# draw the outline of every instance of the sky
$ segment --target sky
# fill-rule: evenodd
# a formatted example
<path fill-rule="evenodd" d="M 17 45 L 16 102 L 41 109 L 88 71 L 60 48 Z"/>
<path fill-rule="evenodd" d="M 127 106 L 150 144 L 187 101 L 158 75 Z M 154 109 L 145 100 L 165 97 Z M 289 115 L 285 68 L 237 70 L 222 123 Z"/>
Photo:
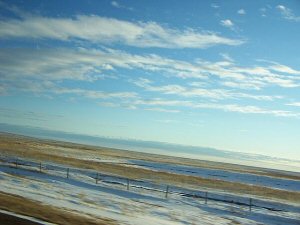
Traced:
<path fill-rule="evenodd" d="M 18 1 L 0 1 L 0 123 L 38 127 L 74 133 L 117 138 L 164 142 L 207 147 L 300 160 L 300 2 L 296 0 L 282 1 L 271 0 L 267 1 L 177 1 L 173 0 L 157 1 L 95 1 Z"/>

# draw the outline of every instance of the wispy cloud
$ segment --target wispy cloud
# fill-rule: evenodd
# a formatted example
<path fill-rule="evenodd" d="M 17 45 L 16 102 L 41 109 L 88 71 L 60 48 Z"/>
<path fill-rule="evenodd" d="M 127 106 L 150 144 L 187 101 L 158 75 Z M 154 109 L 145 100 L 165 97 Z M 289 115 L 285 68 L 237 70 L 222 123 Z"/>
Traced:
<path fill-rule="evenodd" d="M 120 8 L 120 4 L 116 1 L 112 1 L 111 4 L 113 6 L 117 8 Z"/>
<path fill-rule="evenodd" d="M 99 102 L 98 105 L 106 107 L 120 107 L 121 105 L 117 103 L 111 102 Z"/>
<path fill-rule="evenodd" d="M 221 104 L 207 103 L 209 104 L 204 103 L 202 104 L 197 104 L 193 107 L 199 108 L 212 109 L 217 109 L 225 111 L 242 113 L 247 114 L 260 114 L 271 115 L 281 117 L 295 117 L 299 118 L 300 117 L 300 113 L 297 113 L 289 111 L 281 110 L 277 110 L 265 109 L 257 106 L 247 105 L 227 104 Z"/>
<path fill-rule="evenodd" d="M 101 52 L 88 52 L 84 50 L 56 49 L 43 49 L 39 50 L 31 49 L 14 49 L 13 51 L 10 49 L 2 49 L 0 52 L 0 57 L 1 61 L 0 64 L 2 77 L 9 79 L 22 77 L 25 78 L 32 78 L 46 80 L 61 80 L 66 79 L 92 81 L 97 79 L 98 75 L 102 76 L 101 73 L 104 70 L 110 70 L 111 68 L 108 63 L 97 63 L 97 57 L 101 58 Z"/>
<path fill-rule="evenodd" d="M 40 39 L 54 39 L 64 41 L 69 41 L 78 40 L 106 44 L 121 43 L 126 45 L 144 48 L 152 47 L 169 48 L 206 48 L 217 45 L 230 45 L 234 46 L 243 44 L 245 40 L 227 38 L 210 31 L 200 31 L 189 28 L 181 30 L 163 26 L 155 22 L 132 22 L 110 18 L 95 16 L 78 15 L 73 18 L 55 18 L 36 16 L 32 16 L 21 19 L 8 19 L 0 21 L 0 38 L 17 38 Z"/>
<path fill-rule="evenodd" d="M 154 86 L 150 80 L 143 78 L 140 79 L 136 81 L 133 81 L 134 84 L 145 89 L 149 91 L 159 92 L 165 94 L 172 94 L 177 95 L 183 97 L 200 97 L 206 99 L 235 99 L 246 98 L 258 100 L 271 101 L 282 98 L 281 96 L 276 96 L 256 95 L 238 92 L 234 92 L 229 90 L 223 89 L 217 89 L 193 88 L 189 88 L 179 85 L 170 85 Z"/>
<path fill-rule="evenodd" d="M 163 109 L 164 112 L 178 112 L 177 108 L 203 109 L 214 110 L 218 110 L 226 112 L 231 112 L 247 114 L 251 114 L 270 115 L 278 117 L 283 117 L 300 118 L 300 113 L 295 112 L 286 110 L 269 109 L 251 105 L 232 104 L 228 104 L 216 103 L 206 102 L 200 103 L 196 101 L 191 101 L 173 100 L 158 98 L 160 99 L 155 99 L 141 100 L 130 102 L 134 106 L 149 106 L 154 107 L 151 109 L 159 109 L 156 111 L 160 111 L 160 109 Z M 163 106 L 167 108 L 160 108 Z"/>
<path fill-rule="evenodd" d="M 267 15 L 266 16 L 267 9 L 264 7 L 263 7 L 259 9 L 259 11 L 262 17 L 266 17 Z"/>
<path fill-rule="evenodd" d="M 234 62 L 234 59 L 232 57 L 231 58 L 229 54 L 225 53 L 220 53 L 219 55 L 225 60 L 227 61 Z"/>
<path fill-rule="evenodd" d="M 116 78 L 116 69 L 120 68 L 130 70 L 140 69 L 144 71 L 153 72 L 160 72 L 169 76 L 174 76 L 185 79 L 190 78 L 197 79 L 203 83 L 215 78 L 217 78 L 219 85 L 228 87 L 246 89 L 259 89 L 270 86 L 277 86 L 285 88 L 292 88 L 300 86 L 300 79 L 296 76 L 300 71 L 285 65 L 273 63 L 269 63 L 265 66 L 261 66 L 245 67 L 237 65 L 231 61 L 225 61 L 213 62 L 198 60 L 195 62 L 189 62 L 162 57 L 155 55 L 135 55 L 120 51 L 109 49 L 98 50 L 92 49 L 38 49 L 23 49 L 19 48 L 14 50 L 8 49 L 1 49 L 0 54 L 0 77 L 3 89 L 14 84 L 18 81 L 27 80 L 27 81 L 38 80 L 45 82 L 48 81 L 47 85 L 52 85 L 49 82 L 67 80 L 90 81 L 90 82 L 105 78 Z M 163 87 L 165 91 L 170 93 L 176 89 L 183 90 L 178 86 L 168 86 Z"/>
<path fill-rule="evenodd" d="M 217 9 L 221 7 L 218 5 L 219 4 L 214 3 L 213 4 L 212 2 L 211 7 Z"/>
<path fill-rule="evenodd" d="M 189 62 L 162 57 L 155 55 L 136 55 L 111 49 L 104 49 L 100 50 L 79 48 L 80 49 L 43 49 L 35 50 L 17 48 L 13 50 L 3 48 L 0 52 L 0 82 L 4 92 L 25 92 L 40 95 L 48 95 L 52 96 L 61 95 L 78 98 L 86 98 L 98 101 L 106 102 L 106 107 L 121 107 L 132 109 L 154 110 L 169 113 L 179 113 L 182 107 L 195 109 L 200 108 L 220 110 L 232 112 L 264 114 L 294 117 L 299 114 L 283 110 L 269 110 L 254 106 L 248 106 L 240 105 L 243 99 L 247 99 L 259 101 L 274 101 L 278 99 L 283 99 L 283 96 L 274 95 L 263 95 L 253 91 L 258 91 L 266 87 L 278 86 L 284 88 L 299 87 L 299 71 L 289 66 L 273 62 L 259 62 L 267 65 L 263 66 L 244 67 L 228 60 L 213 62 L 198 60 L 194 62 Z M 156 98 L 146 100 L 142 90 L 130 91 L 106 91 L 99 89 L 87 89 L 72 87 L 65 87 L 62 81 L 69 80 L 75 80 L 81 82 L 96 82 L 99 75 L 104 74 L 108 75 L 111 71 L 113 76 L 118 75 L 118 68 L 131 71 L 137 70 L 159 74 L 163 74 L 167 77 L 172 76 L 187 82 L 179 83 L 169 82 L 165 84 L 154 82 L 146 78 L 136 79 L 132 78 L 130 82 L 144 90 L 151 92 L 156 92 L 158 96 L 171 98 L 175 96 L 177 100 Z M 225 100 L 230 100 L 233 104 L 220 104 Z M 212 81 L 215 83 L 213 89 L 208 83 Z M 210 102 L 200 104 L 199 100 L 203 102 Z"/>
<path fill-rule="evenodd" d="M 169 113 L 178 113 L 181 111 L 173 109 L 158 108 L 157 107 L 155 108 L 145 108 L 145 110 L 152 111 L 162 112 Z"/>
<path fill-rule="evenodd" d="M 274 63 L 274 65 L 268 67 L 270 68 L 270 69 L 274 71 L 283 73 L 296 75 L 300 75 L 300 71 L 298 70 L 296 70 L 292 68 L 285 65 L 277 64 L 279 63 Z"/>
<path fill-rule="evenodd" d="M 243 9 L 240 9 L 236 12 L 240 15 L 245 15 L 246 13 L 247 12 Z"/>
<path fill-rule="evenodd" d="M 272 11 L 274 7 L 268 4 L 264 6 L 260 8 L 259 7 L 259 12 L 262 17 L 267 17 L 268 16 L 270 11 Z"/>
<path fill-rule="evenodd" d="M 111 1 L 111 5 L 116 8 L 130 10 L 132 11 L 134 9 L 132 7 L 128 7 L 119 3 L 120 2 L 115 1 Z"/>
<path fill-rule="evenodd" d="M 161 120 L 154 120 L 155 122 L 168 124 L 173 123 L 178 123 L 178 121 L 176 120 L 165 119 Z"/>
<path fill-rule="evenodd" d="M 56 94 L 74 94 L 88 98 L 95 99 L 106 99 L 115 98 L 122 99 L 135 98 L 139 95 L 137 93 L 133 92 L 109 92 L 99 91 L 84 89 L 76 88 L 78 89 L 70 88 L 60 88 L 58 87 L 51 90 L 51 92 L 53 92 Z"/>
<path fill-rule="evenodd" d="M 300 107 L 300 102 L 294 102 L 290 103 L 286 104 L 286 105 L 291 106 Z"/>
<path fill-rule="evenodd" d="M 234 23 L 229 19 L 224 19 L 226 20 L 221 20 L 220 23 L 221 25 L 228 28 L 233 29 L 234 25 Z"/>
<path fill-rule="evenodd" d="M 194 104 L 190 101 L 174 100 L 158 98 L 152 98 L 154 99 L 150 99 L 144 100 L 146 99 L 140 99 L 133 102 L 132 103 L 132 104 L 136 105 L 140 105 L 157 106 L 190 106 Z"/>
<path fill-rule="evenodd" d="M 288 20 L 296 22 L 300 22 L 300 16 L 296 16 L 293 12 L 292 10 L 287 7 L 283 5 L 278 5 L 276 8 L 278 9 L 283 17 L 284 18 Z"/>

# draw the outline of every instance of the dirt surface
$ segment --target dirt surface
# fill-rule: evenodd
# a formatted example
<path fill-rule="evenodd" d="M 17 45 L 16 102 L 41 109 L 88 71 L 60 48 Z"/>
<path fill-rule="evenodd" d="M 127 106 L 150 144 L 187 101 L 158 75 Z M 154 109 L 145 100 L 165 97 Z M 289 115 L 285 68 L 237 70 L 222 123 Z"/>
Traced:
<path fill-rule="evenodd" d="M 116 223 L 109 219 L 95 218 L 88 216 L 81 216 L 81 215 L 48 205 L 45 205 L 39 202 L 31 200 L 18 196 L 0 192 L 0 209 L 16 213 L 22 215 L 33 217 L 39 219 L 43 221 L 64 225 L 80 225 L 84 224 L 99 225 L 111 225 Z M 25 220 L 24 220 L 3 215 L 1 215 L 0 220 L 0 225 L 9 224 L 25 224 L 34 225 L 39 224 Z"/>

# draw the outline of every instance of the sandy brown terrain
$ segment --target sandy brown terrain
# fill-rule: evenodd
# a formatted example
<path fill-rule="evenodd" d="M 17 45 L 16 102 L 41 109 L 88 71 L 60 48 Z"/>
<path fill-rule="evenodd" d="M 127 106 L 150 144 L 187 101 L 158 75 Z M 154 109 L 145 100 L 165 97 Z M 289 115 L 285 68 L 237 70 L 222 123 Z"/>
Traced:
<path fill-rule="evenodd" d="M 47 205 L 45 205 L 39 202 L 27 199 L 22 197 L 0 192 L 0 209 L 16 213 L 22 215 L 30 216 L 44 221 L 49 222 L 56 224 L 69 225 L 80 225 L 84 224 L 99 225 L 108 225 L 117 224 L 113 221 L 108 219 L 94 218 L 85 215 L 81 215 Z M 30 222 L 28 221 L 2 215 L 0 219 L 1 224 L 37 224 L 39 223 Z"/>
<path fill-rule="evenodd" d="M 0 133 L 0 151 L 10 150 L 12 154 L 18 152 L 18 155 L 23 154 L 31 154 L 24 151 L 29 150 L 38 150 L 38 152 L 50 151 L 52 155 L 67 156 L 73 157 L 75 154 L 84 158 L 86 156 L 95 156 L 109 158 L 131 159 L 144 160 L 165 163 L 173 163 L 179 165 L 184 165 L 214 169 L 218 169 L 239 172 L 244 172 L 261 175 L 283 178 L 288 178 L 300 180 L 300 176 L 289 175 L 289 174 L 272 171 L 271 172 L 261 168 L 228 163 L 216 162 L 211 161 L 194 159 L 161 155 L 132 151 L 124 150 L 102 147 L 78 144 L 76 143 L 48 140 L 44 140 L 12 134 Z"/>
<path fill-rule="evenodd" d="M 13 135 L 6 135 L 2 134 L 0 137 L 0 152 L 3 154 L 15 155 L 42 161 L 49 161 L 66 164 L 78 167 L 93 169 L 100 172 L 111 173 L 129 178 L 140 179 L 148 179 L 160 183 L 160 182 L 192 188 L 212 188 L 227 192 L 231 192 L 259 196 L 266 198 L 284 200 L 294 202 L 300 202 L 300 193 L 282 190 L 278 190 L 270 188 L 233 182 L 203 178 L 192 176 L 176 174 L 171 174 L 166 172 L 156 171 L 140 168 L 130 167 L 125 164 L 104 162 L 91 161 L 85 158 L 98 157 L 108 159 L 139 159 L 180 164 L 197 166 L 199 167 L 220 169 L 238 171 L 278 177 L 283 177 L 287 178 L 300 179 L 299 177 L 265 171 L 252 167 L 230 164 L 196 160 L 157 155 L 97 147 L 54 141 L 47 141 Z"/>

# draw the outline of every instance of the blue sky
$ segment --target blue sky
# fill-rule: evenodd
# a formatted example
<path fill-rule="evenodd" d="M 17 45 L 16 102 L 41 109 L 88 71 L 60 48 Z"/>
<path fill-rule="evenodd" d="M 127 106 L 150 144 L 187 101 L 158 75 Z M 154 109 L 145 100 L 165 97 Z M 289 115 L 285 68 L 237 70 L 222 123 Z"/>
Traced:
<path fill-rule="evenodd" d="M 0 1 L 0 122 L 13 124 L 39 127 L 82 134 L 133 139 L 158 141 L 207 147 L 293 159 L 300 159 L 300 44 L 300 1 L 117 1 L 91 1 Z"/>

